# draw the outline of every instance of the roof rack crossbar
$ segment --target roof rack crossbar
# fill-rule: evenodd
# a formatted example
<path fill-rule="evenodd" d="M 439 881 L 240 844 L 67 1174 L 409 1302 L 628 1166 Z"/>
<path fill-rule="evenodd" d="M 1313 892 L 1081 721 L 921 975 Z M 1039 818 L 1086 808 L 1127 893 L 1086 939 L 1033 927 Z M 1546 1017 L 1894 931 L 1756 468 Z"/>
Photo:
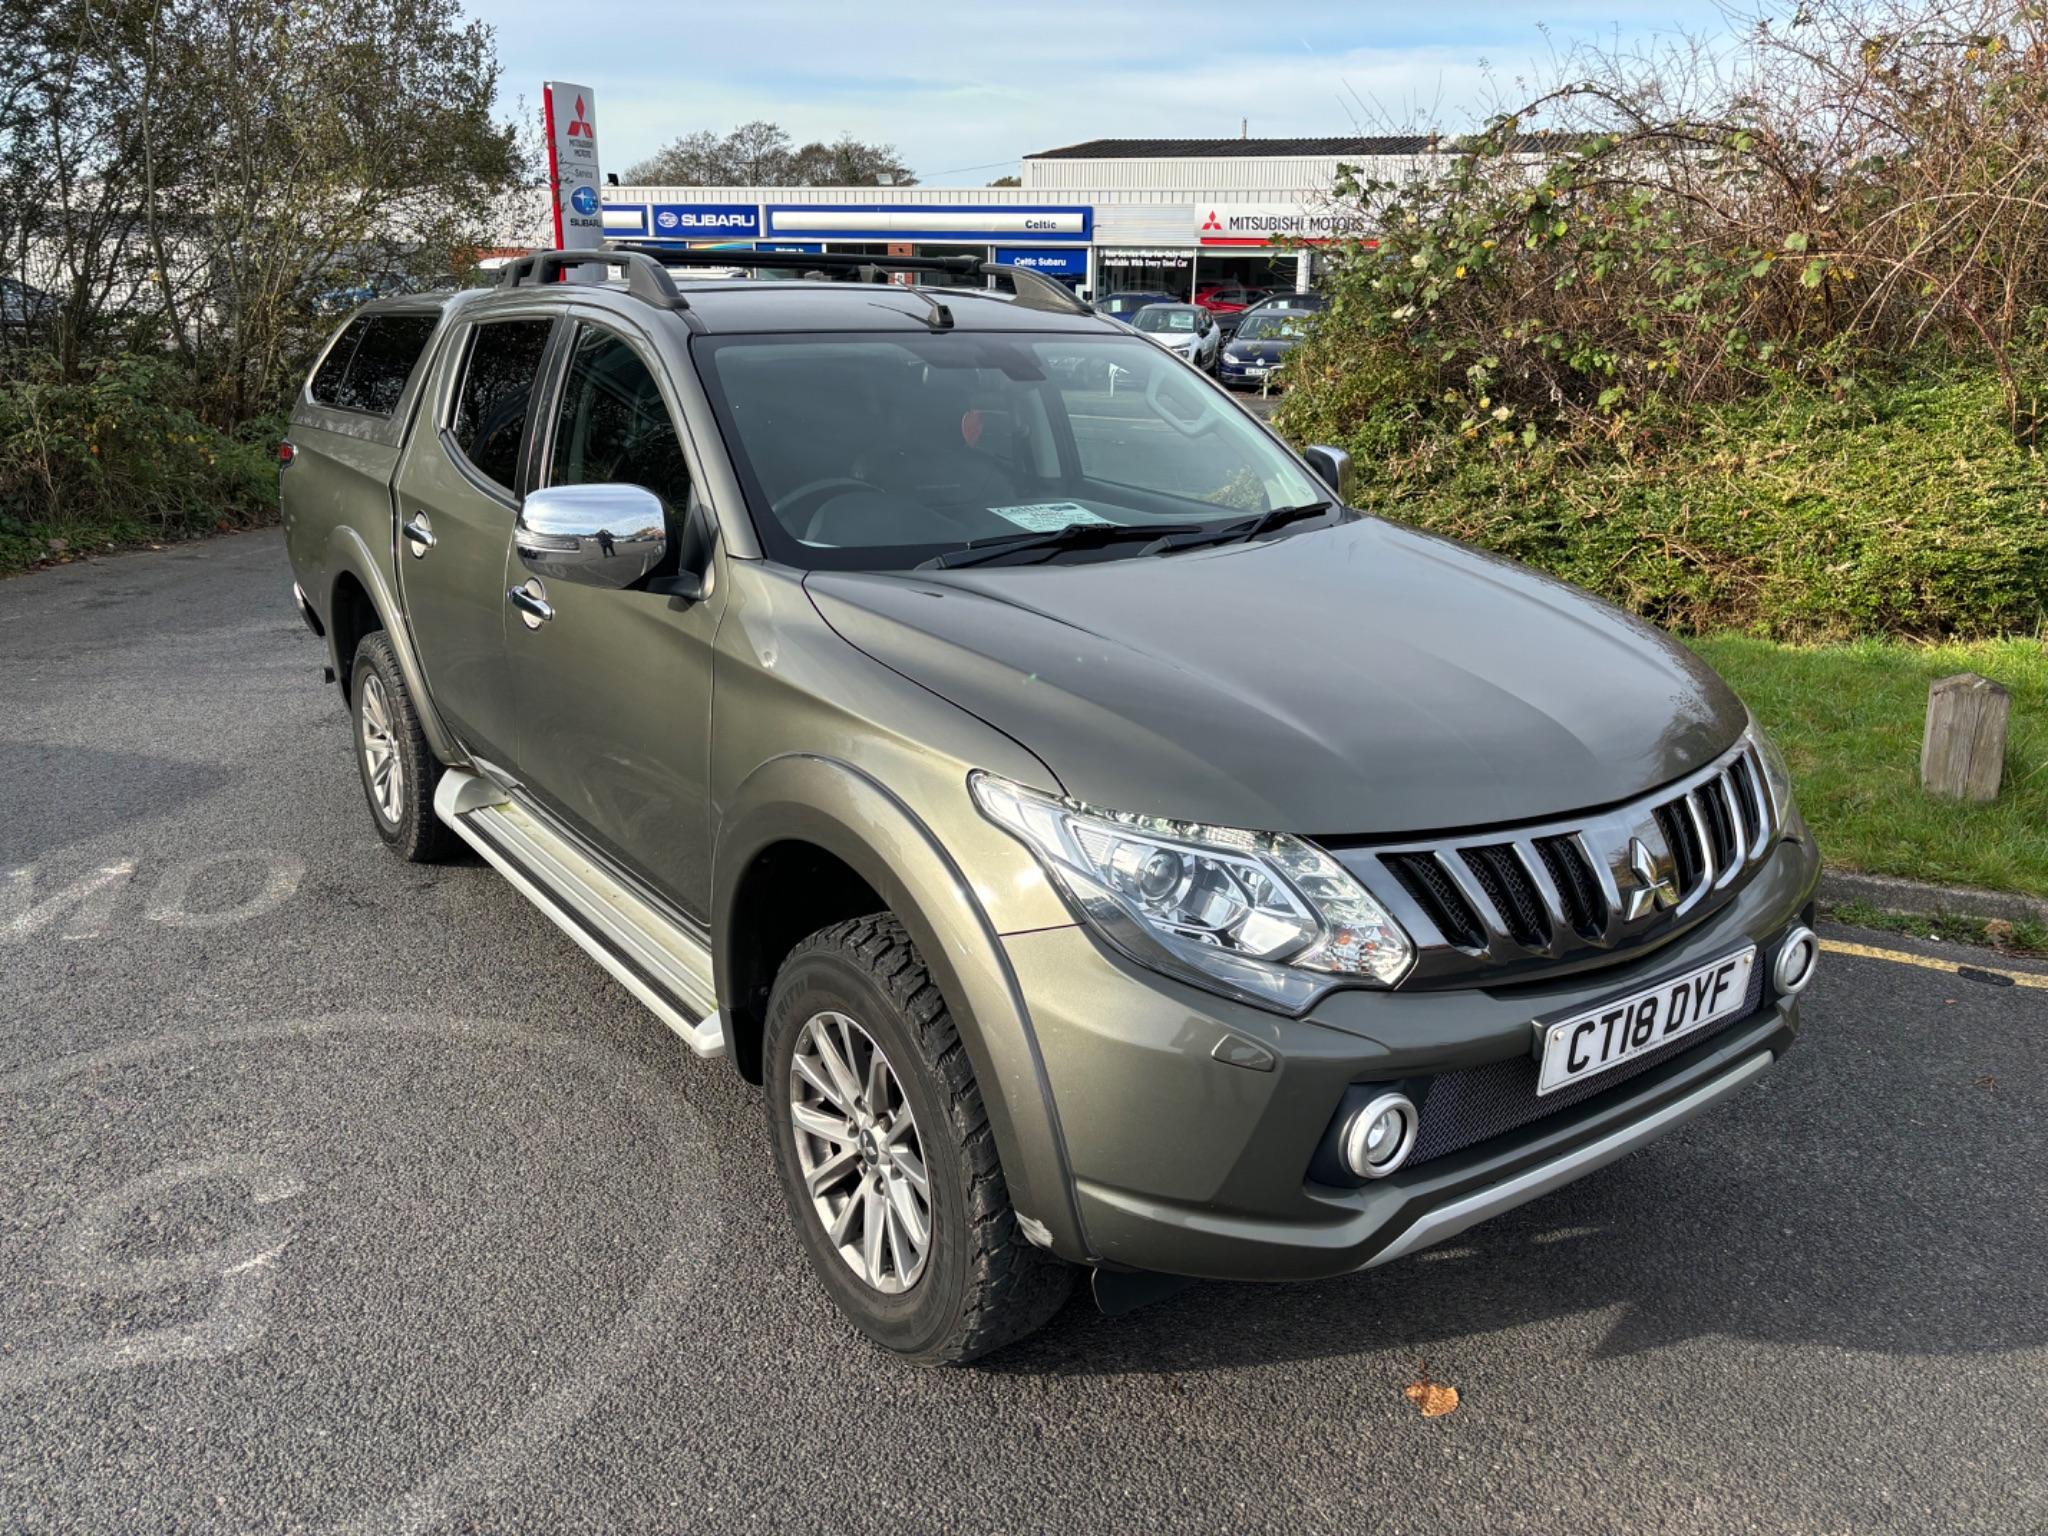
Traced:
<path fill-rule="evenodd" d="M 539 250 L 508 262 L 501 270 L 499 286 L 509 288 L 552 283 L 560 272 L 572 267 L 597 264 L 624 268 L 628 293 L 660 308 L 683 311 L 690 307 L 662 265 L 642 253 L 627 249 Z"/>
<path fill-rule="evenodd" d="M 1051 300 L 1068 312 L 1087 315 L 1094 312 L 1067 288 L 1040 273 L 1013 265 L 988 261 L 972 255 L 909 257 L 880 257 L 844 252 L 810 253 L 711 248 L 678 248 L 649 243 L 619 242 L 611 248 L 617 252 L 641 255 L 665 267 L 695 267 L 737 269 L 778 269 L 850 275 L 864 281 L 876 281 L 889 272 L 941 272 L 963 277 L 1000 275 L 1010 278 L 1019 299 Z M 1049 307 L 1040 301 L 1031 307 Z"/>
<path fill-rule="evenodd" d="M 1039 296 L 1053 299 L 1064 308 L 1079 314 L 1091 315 L 1095 312 L 1070 289 L 1039 272 L 1012 264 L 984 262 L 981 269 L 987 274 L 1001 273 L 1011 277 L 1017 293 L 1021 298 L 1027 279 Z"/>

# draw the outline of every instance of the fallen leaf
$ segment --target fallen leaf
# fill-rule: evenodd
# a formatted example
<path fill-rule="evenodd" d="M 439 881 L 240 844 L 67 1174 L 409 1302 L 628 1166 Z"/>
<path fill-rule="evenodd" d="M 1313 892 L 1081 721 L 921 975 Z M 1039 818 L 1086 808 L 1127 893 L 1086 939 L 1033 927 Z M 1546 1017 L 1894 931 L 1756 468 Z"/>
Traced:
<path fill-rule="evenodd" d="M 1418 1379 L 1405 1388 L 1406 1397 L 1416 1405 L 1423 1418 L 1445 1417 L 1459 1406 L 1459 1394 L 1457 1388 L 1430 1381 L 1424 1361 L 1418 1366 Z"/>

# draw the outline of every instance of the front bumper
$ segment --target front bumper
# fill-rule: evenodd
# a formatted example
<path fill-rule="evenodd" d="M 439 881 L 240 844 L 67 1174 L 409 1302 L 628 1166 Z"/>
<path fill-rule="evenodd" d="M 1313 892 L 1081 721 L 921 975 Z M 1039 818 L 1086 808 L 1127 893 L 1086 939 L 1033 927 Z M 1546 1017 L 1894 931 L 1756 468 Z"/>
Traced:
<path fill-rule="evenodd" d="M 1225 384 L 1264 384 L 1274 379 L 1277 374 L 1277 365 L 1231 361 L 1227 357 L 1218 362 L 1218 376 Z"/>
<path fill-rule="evenodd" d="M 1236 1004 L 1135 967 L 1075 926 L 1011 935 L 1003 940 L 1037 1034 L 1065 1141 L 1087 1250 L 1067 1257 L 1176 1274 L 1225 1279 L 1311 1279 L 1395 1259 L 1612 1161 L 1745 1085 L 1790 1047 L 1799 1029 L 1796 1000 L 1775 996 L 1767 975 L 1777 941 L 1810 905 L 1819 858 L 1804 836 L 1783 841 L 1725 908 L 1648 955 L 1562 979 L 1487 990 L 1332 994 L 1300 1020 Z M 1309 1172 L 1348 1088 L 1357 1083 L 1409 1083 L 1530 1055 L 1532 1020 L 1577 1011 L 1747 942 L 1758 943 L 1766 976 L 1756 1011 L 1610 1088 L 1483 1141 L 1418 1162 L 1361 1189 L 1317 1182 Z"/>

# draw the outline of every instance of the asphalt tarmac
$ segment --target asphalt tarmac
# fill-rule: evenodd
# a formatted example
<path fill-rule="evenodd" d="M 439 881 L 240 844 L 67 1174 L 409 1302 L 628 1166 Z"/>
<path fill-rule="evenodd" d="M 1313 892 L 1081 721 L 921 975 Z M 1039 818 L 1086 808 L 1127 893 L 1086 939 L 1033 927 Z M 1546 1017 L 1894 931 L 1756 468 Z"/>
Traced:
<path fill-rule="evenodd" d="M 1041 1335 L 972 1369 L 916 1372 L 879 1355 L 845 1327 L 809 1274 L 773 1178 L 758 1096 L 724 1062 L 700 1063 L 486 866 L 403 866 L 376 842 L 350 757 L 346 718 L 292 609 L 281 538 L 264 532 L 76 565 L 0 584 L 0 1527 L 8 1532 L 650 1531 L 2039 1532 L 2048 1516 L 2048 989 L 1834 952 L 1810 995 L 1803 1043 L 1752 1090 L 1613 1167 L 1416 1258 L 1340 1281 L 1291 1288 L 1205 1285 L 1118 1320 L 1078 1300 Z M 2038 974 L 1967 950 L 1830 929 L 1829 939 Z M 1424 1420 L 1402 1392 L 1423 1371 L 1462 1394 L 1455 1414 Z"/>

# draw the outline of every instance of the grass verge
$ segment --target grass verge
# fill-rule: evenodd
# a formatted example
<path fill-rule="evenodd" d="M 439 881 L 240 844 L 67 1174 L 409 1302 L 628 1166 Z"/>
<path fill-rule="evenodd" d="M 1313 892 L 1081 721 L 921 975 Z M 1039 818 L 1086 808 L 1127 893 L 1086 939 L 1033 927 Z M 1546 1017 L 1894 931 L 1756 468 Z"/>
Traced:
<path fill-rule="evenodd" d="M 1898 913 L 1855 901 L 1824 905 L 1821 916 L 1840 924 L 1942 942 L 1961 942 L 2019 956 L 2048 957 L 2048 925 L 2024 920 L 2010 922 L 1942 912 L 1919 914 Z"/>
<path fill-rule="evenodd" d="M 1743 636 L 1722 634 L 1689 642 L 1741 695 L 1784 750 L 1793 772 L 1799 804 L 1830 863 L 1870 873 L 2048 896 L 2048 650 L 2035 640 L 1925 646 L 1906 642 L 1867 641 L 1835 646 L 1788 646 Z M 1918 765 L 1928 685 L 1934 678 L 1965 671 L 1980 673 L 2010 688 L 2014 699 L 2004 787 L 1992 805 L 1965 805 L 1931 799 L 1918 786 Z"/>

